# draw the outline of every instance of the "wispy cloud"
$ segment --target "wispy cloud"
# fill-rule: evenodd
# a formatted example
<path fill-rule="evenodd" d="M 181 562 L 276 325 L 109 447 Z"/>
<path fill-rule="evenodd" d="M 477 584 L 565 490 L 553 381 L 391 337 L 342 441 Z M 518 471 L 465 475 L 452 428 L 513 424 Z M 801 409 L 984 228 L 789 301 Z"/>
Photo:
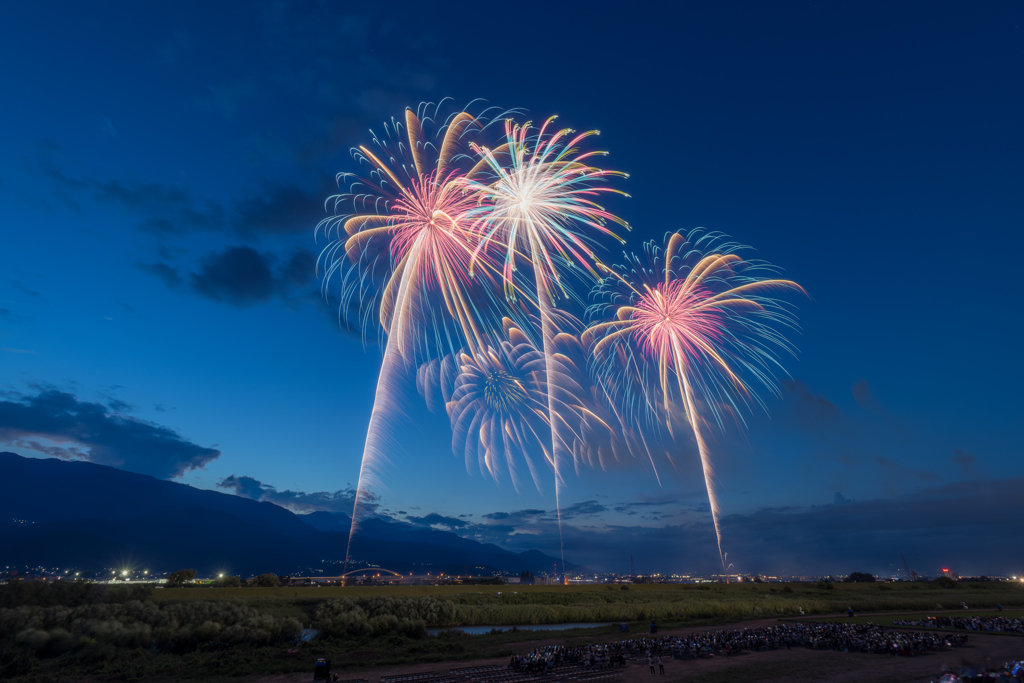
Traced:
<path fill-rule="evenodd" d="M 251 477 L 231 475 L 217 483 L 218 487 L 230 491 L 236 495 L 254 500 L 271 502 L 300 514 L 318 511 L 345 512 L 351 513 L 354 503 L 355 489 L 351 487 L 333 492 L 316 492 L 310 493 L 288 490 L 282 490 Z M 361 498 L 361 505 L 365 505 L 367 510 L 371 512 L 376 511 L 378 504 L 375 497 L 371 495 Z"/>

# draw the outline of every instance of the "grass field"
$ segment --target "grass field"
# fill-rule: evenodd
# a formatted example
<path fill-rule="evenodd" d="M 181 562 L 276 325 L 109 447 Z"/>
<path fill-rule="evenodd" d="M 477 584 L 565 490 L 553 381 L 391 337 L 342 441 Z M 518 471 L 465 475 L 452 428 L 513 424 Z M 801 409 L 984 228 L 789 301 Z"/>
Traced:
<path fill-rule="evenodd" d="M 797 617 L 800 608 L 808 615 L 843 614 L 849 606 L 859 613 L 882 612 L 915 616 L 958 608 L 962 600 L 978 611 L 1003 604 L 1007 616 L 1024 614 L 1024 589 L 1018 584 L 990 582 L 943 588 L 934 583 L 896 584 L 837 584 L 830 590 L 811 584 L 675 584 L 564 586 L 440 586 L 313 588 L 189 588 L 156 590 L 131 602 L 61 607 L 63 603 L 43 602 L 46 607 L 9 607 L 0 611 L 0 626 L 18 623 L 0 635 L 0 678 L 28 681 L 63 680 L 72 675 L 78 680 L 110 681 L 168 677 L 211 681 L 246 674 L 268 674 L 307 671 L 315 657 L 328 657 L 347 672 L 407 664 L 502 657 L 532 647 L 531 641 L 546 639 L 586 643 L 602 637 L 618 637 L 617 626 L 551 632 L 511 631 L 472 636 L 454 632 L 424 638 L 425 628 L 470 625 L 502 626 L 584 622 L 629 622 L 631 638 L 646 634 L 649 621 L 656 620 L 662 630 L 683 627 L 707 627 L 756 619 Z M 338 614 L 333 636 L 295 644 L 290 635 L 284 640 L 266 634 L 278 629 L 325 628 L 324 608 L 347 604 Z M 419 611 L 409 619 L 421 619 L 419 628 L 404 632 L 401 623 L 411 609 Z M 855 620 L 890 625 L 893 616 L 861 616 Z"/>
<path fill-rule="evenodd" d="M 830 590 L 817 588 L 815 584 L 631 584 L 626 591 L 619 585 L 557 586 L 505 586 L 489 587 L 442 586 L 245 588 L 185 588 L 154 591 L 153 601 L 240 599 L 276 613 L 306 612 L 314 605 L 329 598 L 431 597 L 449 600 L 455 604 L 455 618 L 449 623 L 436 623 L 429 626 L 523 625 L 586 622 L 637 622 L 653 620 L 677 623 L 700 621 L 736 621 L 746 619 L 796 616 L 801 608 L 806 615 L 844 613 L 849 606 L 858 612 L 893 611 L 911 612 L 957 609 L 962 601 L 978 609 L 994 608 L 996 604 L 1024 608 L 1024 589 L 1019 584 L 995 582 L 960 584 L 950 590 L 933 583 L 837 584 Z"/>

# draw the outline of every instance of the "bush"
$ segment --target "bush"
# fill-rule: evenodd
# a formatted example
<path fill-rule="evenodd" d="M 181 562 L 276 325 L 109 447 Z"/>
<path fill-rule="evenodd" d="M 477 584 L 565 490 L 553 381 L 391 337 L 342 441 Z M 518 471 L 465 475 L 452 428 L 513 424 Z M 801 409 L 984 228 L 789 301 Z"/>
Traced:
<path fill-rule="evenodd" d="M 181 587 L 194 580 L 196 573 L 195 569 L 184 569 L 175 572 L 168 576 L 165 582 L 165 586 L 170 588 L 175 587 Z"/>
<path fill-rule="evenodd" d="M 876 580 L 875 576 L 868 573 L 860 572 L 853 572 L 843 580 L 845 583 L 875 582 Z"/>
<path fill-rule="evenodd" d="M 302 624 L 293 617 L 275 617 L 234 601 L 215 602 L 199 601 L 180 603 L 175 601 L 162 606 L 152 603 L 96 604 L 77 607 L 23 607 L 0 610 L 0 636 L 12 637 L 15 644 L 42 657 L 55 657 L 81 647 L 102 646 L 131 649 L 144 648 L 177 654 L 203 649 L 217 649 L 236 645 L 265 646 L 295 641 L 302 629 Z"/>
<path fill-rule="evenodd" d="M 280 579 L 276 574 L 270 573 L 266 573 L 260 575 L 249 581 L 247 585 L 251 587 L 276 587 L 280 586 Z"/>
<path fill-rule="evenodd" d="M 935 579 L 933 583 L 940 588 L 944 588 L 951 589 L 956 588 L 956 582 L 951 578 L 947 576 L 940 576 Z"/>
<path fill-rule="evenodd" d="M 72 582 L 66 581 L 47 582 L 41 581 L 20 581 L 0 587 L 0 608 L 6 608 L 24 606 L 58 606 L 75 607 L 88 604 L 111 603 L 120 603 L 145 600 L 152 594 L 152 588 L 148 586 L 112 586 L 76 581 Z"/>
<path fill-rule="evenodd" d="M 7 647 L 0 649 L 0 680 L 4 680 L 29 673 L 32 668 L 34 659 L 32 653 L 28 649 L 21 647 Z"/>
<path fill-rule="evenodd" d="M 317 608 L 312 624 L 326 638 L 341 640 L 382 635 L 398 635 L 410 638 L 421 638 L 427 635 L 427 624 L 438 626 L 454 625 L 456 615 L 455 605 L 450 601 L 427 597 L 417 599 L 409 598 L 377 597 L 356 601 L 346 598 L 325 601 Z"/>
<path fill-rule="evenodd" d="M 781 590 L 782 593 L 793 593 L 794 591 L 791 586 L 785 585 Z"/>
<path fill-rule="evenodd" d="M 241 586 L 241 576 L 224 576 L 219 578 L 211 584 L 215 587 L 231 587 L 236 588 Z"/>
<path fill-rule="evenodd" d="M 833 590 L 834 588 L 833 584 L 829 582 L 824 579 L 819 579 L 816 584 L 816 588 L 824 590 Z"/>

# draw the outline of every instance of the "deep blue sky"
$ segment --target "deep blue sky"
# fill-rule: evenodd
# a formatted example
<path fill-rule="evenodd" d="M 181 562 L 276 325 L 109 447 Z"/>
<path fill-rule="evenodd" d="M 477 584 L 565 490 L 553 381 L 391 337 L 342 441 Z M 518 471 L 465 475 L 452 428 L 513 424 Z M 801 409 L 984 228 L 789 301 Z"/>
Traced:
<path fill-rule="evenodd" d="M 19 454 L 82 457 L 211 489 L 231 475 L 259 480 L 234 489 L 306 509 L 343 506 L 345 487 L 355 483 L 380 353 L 337 325 L 335 313 L 316 293 L 313 230 L 337 172 L 357 170 L 348 148 L 367 142 L 368 129 L 422 101 L 481 99 L 601 132 L 611 167 L 628 172 L 630 198 L 614 206 L 634 226 L 631 247 L 671 230 L 701 226 L 731 234 L 805 286 L 814 300 L 799 302 L 803 333 L 782 400 L 769 399 L 770 416 L 752 415 L 748 432 L 715 438 L 729 558 L 743 571 L 885 571 L 903 551 L 920 572 L 948 563 L 968 572 L 1020 571 L 1019 558 L 998 550 L 1021 512 L 1022 460 L 1022 286 L 1017 259 L 1024 240 L 1024 8 L 1019 1 L 981 3 L 686 3 L 676 6 L 479 3 L 461 6 L 295 2 L 197 3 L 20 3 L 6 8 L 0 39 L 0 345 L 0 439 Z M 692 458 L 682 453 L 680 469 L 658 485 L 642 466 L 585 474 L 569 481 L 569 558 L 603 569 L 626 570 L 630 552 L 644 571 L 714 568 L 714 556 L 701 484 Z M 451 452 L 446 422 L 412 406 L 405 453 L 396 455 L 381 508 L 399 518 L 422 517 L 509 547 L 554 550 L 551 491 L 521 493 L 468 473 Z"/>

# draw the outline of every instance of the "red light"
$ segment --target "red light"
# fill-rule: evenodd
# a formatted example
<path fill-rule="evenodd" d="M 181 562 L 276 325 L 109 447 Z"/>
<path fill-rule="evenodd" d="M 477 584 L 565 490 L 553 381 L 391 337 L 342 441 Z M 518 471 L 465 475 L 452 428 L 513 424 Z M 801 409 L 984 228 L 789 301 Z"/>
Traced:
<path fill-rule="evenodd" d="M 945 573 L 949 571 L 948 569 L 944 568 L 941 570 Z"/>

